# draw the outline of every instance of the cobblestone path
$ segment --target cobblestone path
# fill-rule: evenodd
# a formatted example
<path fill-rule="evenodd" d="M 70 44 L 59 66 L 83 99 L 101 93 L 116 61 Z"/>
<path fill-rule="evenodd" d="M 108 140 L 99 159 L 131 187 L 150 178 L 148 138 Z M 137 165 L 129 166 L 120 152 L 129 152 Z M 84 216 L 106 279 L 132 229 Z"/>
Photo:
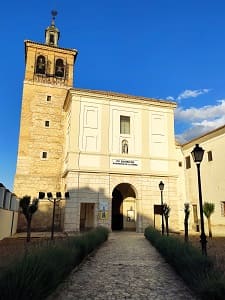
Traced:
<path fill-rule="evenodd" d="M 196 299 L 182 281 L 160 255 L 145 238 L 143 234 L 128 232 L 114 232 L 109 235 L 109 240 L 103 244 L 97 252 L 88 258 L 78 269 L 73 271 L 69 277 L 50 298 L 52 300 L 67 300 L 78 299 L 91 300 L 95 299 L 98 300 L 102 299 L 106 300 L 117 299 L 133 299 L 138 300 L 151 299 L 155 300 L 162 299 L 168 300 L 187 299 Z"/>

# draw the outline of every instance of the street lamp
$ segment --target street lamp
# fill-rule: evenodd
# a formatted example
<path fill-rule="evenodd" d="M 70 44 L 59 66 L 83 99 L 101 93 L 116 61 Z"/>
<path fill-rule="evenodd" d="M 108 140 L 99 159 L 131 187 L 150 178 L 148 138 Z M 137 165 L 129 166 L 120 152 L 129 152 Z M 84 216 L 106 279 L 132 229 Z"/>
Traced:
<path fill-rule="evenodd" d="M 56 197 L 54 198 L 51 192 L 48 192 L 47 195 L 48 200 L 52 202 L 53 204 L 53 212 L 52 217 L 51 234 L 51 240 L 55 239 L 54 238 L 54 233 L 55 217 L 55 211 L 56 203 L 57 203 L 61 200 L 66 198 L 67 200 L 69 197 L 69 192 L 65 192 L 65 198 L 62 198 L 61 192 L 56 192 Z M 39 193 L 39 198 L 42 199 L 44 198 L 45 194 L 46 193 L 40 192 Z"/>
<path fill-rule="evenodd" d="M 161 194 L 161 209 L 162 223 L 162 235 L 164 235 L 164 221 L 163 206 L 163 197 L 164 183 L 161 181 L 160 180 L 159 187 Z"/>
<path fill-rule="evenodd" d="M 204 229 L 204 223 L 203 208 L 202 199 L 201 180 L 200 169 L 200 165 L 202 161 L 204 153 L 204 149 L 200 147 L 199 148 L 199 144 L 196 144 L 194 149 L 193 149 L 191 153 L 194 161 L 196 163 L 197 169 L 198 182 L 199 200 L 200 213 L 201 231 L 200 240 L 202 249 L 202 253 L 203 255 L 207 255 L 207 251 L 206 247 L 207 243 L 206 237 Z"/>

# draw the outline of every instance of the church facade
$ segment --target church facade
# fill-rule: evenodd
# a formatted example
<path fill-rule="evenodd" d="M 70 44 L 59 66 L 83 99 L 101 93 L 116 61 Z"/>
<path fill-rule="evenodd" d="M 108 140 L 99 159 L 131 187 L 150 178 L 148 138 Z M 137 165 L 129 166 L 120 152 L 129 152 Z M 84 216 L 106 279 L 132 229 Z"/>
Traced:
<path fill-rule="evenodd" d="M 59 201 L 58 206 L 60 217 L 60 228 L 65 231 L 77 231 L 103 225 L 111 229 L 135 230 L 141 233 L 148 224 L 155 224 L 157 228 L 161 226 L 161 217 L 155 210 L 162 201 L 171 207 L 170 223 L 171 229 L 178 230 L 183 227 L 183 209 L 185 198 L 183 159 L 180 147 L 176 146 L 174 131 L 174 111 L 177 103 L 104 91 L 99 91 L 74 88 L 73 83 L 74 66 L 78 50 L 58 47 L 59 31 L 55 25 L 54 15 L 52 21 L 45 33 L 45 43 L 39 43 L 27 40 L 25 44 L 25 74 L 23 90 L 17 166 L 14 185 L 14 191 L 19 198 L 27 194 L 36 198 L 39 192 L 65 193 L 69 192 L 70 198 Z M 46 199 L 40 201 L 39 211 L 34 218 L 35 226 L 42 231 L 50 226 L 52 209 L 51 203 Z M 159 184 L 162 180 L 164 184 L 163 194 L 159 189 Z"/>
<path fill-rule="evenodd" d="M 70 192 L 70 197 L 67 201 L 65 209 L 65 219 L 64 223 L 65 229 L 69 231 L 85 227 L 93 227 L 99 224 L 103 224 L 113 229 L 134 229 L 141 232 L 150 223 L 154 222 L 154 205 L 161 203 L 159 186 L 159 182 L 163 181 L 165 185 L 164 194 L 164 199 L 173 211 L 173 227 L 178 226 L 178 215 L 174 214 L 179 210 L 178 205 L 179 201 L 177 192 L 178 188 L 178 168 L 173 126 L 173 112 L 175 107 L 174 103 L 99 91 L 94 91 L 74 89 L 70 89 L 65 100 L 63 108 L 66 114 L 65 127 L 65 148 L 62 175 L 64 189 Z"/>

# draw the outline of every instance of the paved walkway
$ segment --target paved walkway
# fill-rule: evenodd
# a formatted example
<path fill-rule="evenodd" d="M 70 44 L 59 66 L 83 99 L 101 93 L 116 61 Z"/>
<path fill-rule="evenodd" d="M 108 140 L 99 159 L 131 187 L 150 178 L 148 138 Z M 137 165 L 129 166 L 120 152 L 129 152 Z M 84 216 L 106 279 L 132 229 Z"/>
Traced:
<path fill-rule="evenodd" d="M 128 232 L 119 232 L 117 233 L 111 233 L 108 241 L 104 243 L 96 253 L 88 258 L 78 269 L 73 271 L 65 283 L 61 285 L 54 295 L 49 299 L 60 300 L 70 300 L 74 299 L 93 300 L 129 299 L 142 300 L 151 299 L 155 300 L 162 299 L 168 300 L 189 299 L 196 299 L 178 276 L 144 237 L 143 234 Z"/>

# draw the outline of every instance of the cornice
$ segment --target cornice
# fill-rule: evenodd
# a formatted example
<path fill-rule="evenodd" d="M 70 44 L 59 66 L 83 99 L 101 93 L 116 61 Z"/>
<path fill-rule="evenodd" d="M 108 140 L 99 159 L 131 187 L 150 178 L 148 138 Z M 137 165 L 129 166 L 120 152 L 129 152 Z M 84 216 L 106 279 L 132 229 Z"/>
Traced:
<path fill-rule="evenodd" d="M 137 96 L 124 94 L 115 92 L 85 89 L 75 88 L 71 88 L 68 93 L 72 95 L 79 96 L 93 97 L 98 98 L 102 98 L 110 100 L 120 101 L 124 102 L 124 101 L 133 103 L 158 106 L 170 108 L 175 109 L 177 105 L 176 102 L 167 101 L 159 99 L 149 98 L 141 96 Z"/>
<path fill-rule="evenodd" d="M 50 45 L 52 46 L 41 43 L 36 42 L 29 40 L 25 40 L 24 42 L 26 46 L 28 44 L 35 45 L 42 48 L 48 50 L 52 50 L 53 48 L 55 52 L 56 51 L 59 50 L 60 52 L 64 51 L 67 52 L 71 52 L 71 54 L 75 54 L 74 55 L 78 53 L 79 52 L 75 49 L 66 48 Z"/>
<path fill-rule="evenodd" d="M 66 169 L 61 175 L 62 178 L 64 178 L 70 173 L 90 174 L 99 174 L 108 176 L 112 175 L 123 176 L 145 177 L 149 177 L 150 176 L 156 178 L 163 178 L 161 177 L 169 178 L 167 177 L 174 178 L 178 178 L 178 175 L 174 173 L 170 172 L 164 173 L 163 171 L 162 173 L 158 172 L 159 173 L 151 172 L 146 172 L 144 173 L 140 171 L 141 172 L 131 171 L 121 171 L 117 170 L 113 171 L 114 170 L 102 171 L 86 169 Z"/>

